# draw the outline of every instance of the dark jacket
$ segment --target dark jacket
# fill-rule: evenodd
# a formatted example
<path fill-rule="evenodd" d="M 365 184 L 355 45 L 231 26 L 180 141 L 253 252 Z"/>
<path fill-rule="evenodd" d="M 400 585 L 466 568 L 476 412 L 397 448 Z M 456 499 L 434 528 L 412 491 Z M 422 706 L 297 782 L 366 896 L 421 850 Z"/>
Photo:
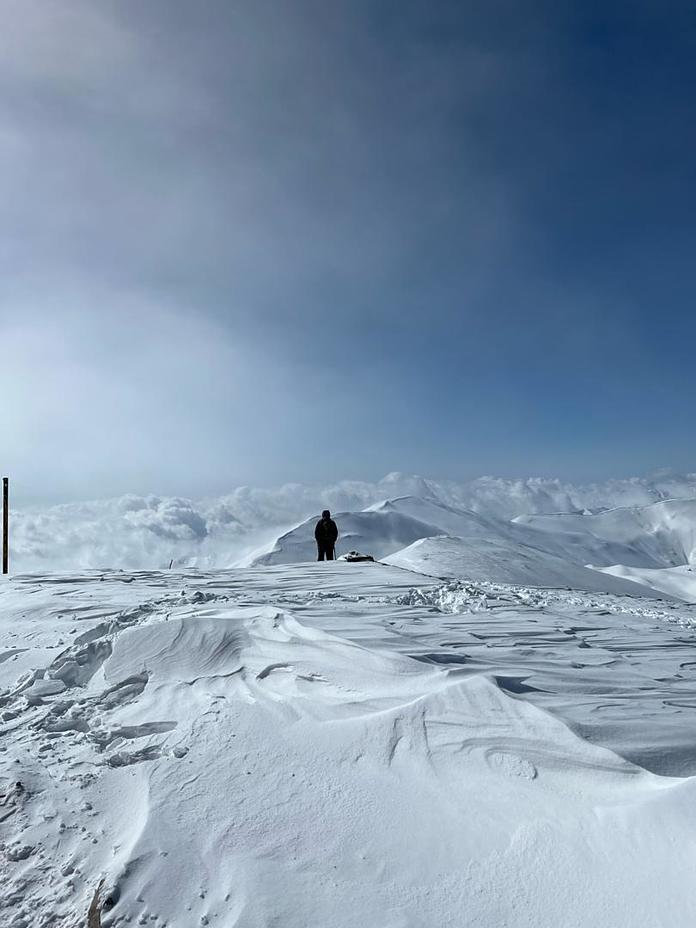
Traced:
<path fill-rule="evenodd" d="M 318 544 L 322 545 L 331 546 L 335 545 L 338 537 L 338 530 L 335 522 L 330 518 L 322 518 L 317 523 L 315 529 L 315 538 Z"/>

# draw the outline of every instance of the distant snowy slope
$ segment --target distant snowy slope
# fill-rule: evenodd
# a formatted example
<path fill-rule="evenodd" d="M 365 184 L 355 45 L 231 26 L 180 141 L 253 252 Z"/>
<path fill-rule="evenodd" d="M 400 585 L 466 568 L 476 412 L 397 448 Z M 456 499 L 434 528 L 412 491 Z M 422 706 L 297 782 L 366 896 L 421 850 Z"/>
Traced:
<path fill-rule="evenodd" d="M 340 513 L 356 513 L 391 500 L 409 498 L 413 501 L 408 513 L 418 520 L 438 527 L 442 533 L 475 536 L 482 528 L 475 515 L 498 526 L 520 516 L 571 514 L 572 520 L 617 507 L 643 507 L 669 498 L 696 499 L 696 473 L 684 476 L 664 474 L 578 486 L 549 478 L 509 478 L 483 477 L 468 482 L 440 481 L 394 472 L 377 482 L 341 481 L 330 486 L 290 484 L 275 488 L 241 487 L 215 499 L 128 495 L 120 498 L 13 510 L 11 522 L 11 571 L 108 567 L 139 568 L 167 567 L 172 560 L 175 566 L 229 566 L 254 560 L 255 552 L 268 553 L 269 543 L 326 507 Z M 587 548 L 587 538 L 573 554 L 568 526 L 561 527 L 570 546 L 569 556 L 578 563 L 590 551 L 586 562 L 610 564 L 593 541 Z M 465 513 L 464 526 L 451 524 L 445 507 Z M 634 559 L 617 563 L 639 566 L 656 563 L 654 559 L 643 563 L 640 546 Z M 548 530 L 543 521 L 529 520 L 527 528 Z M 437 518 L 424 514 L 438 505 Z M 417 501 L 423 500 L 423 512 L 416 512 Z M 402 546 L 414 540 L 407 534 Z M 391 537 L 401 541 L 400 532 Z"/>
<path fill-rule="evenodd" d="M 656 569 L 627 567 L 620 565 L 610 567 L 598 568 L 602 573 L 633 582 L 649 589 L 680 598 L 687 602 L 696 603 L 696 568 L 684 565 L 675 567 Z"/>
<path fill-rule="evenodd" d="M 499 529 L 500 522 L 496 519 L 491 519 L 481 514 L 445 503 L 434 498 L 409 495 L 374 504 L 367 511 L 380 513 L 384 515 L 397 513 L 438 527 L 441 534 L 448 534 L 486 537 Z"/>
<path fill-rule="evenodd" d="M 599 516 L 538 516 L 540 524 L 525 521 L 509 522 L 458 508 L 429 497 L 406 496 L 377 503 L 360 513 L 341 513 L 336 516 L 340 531 L 339 553 L 355 549 L 396 565 L 436 575 L 510 583 L 639 594 L 641 580 L 635 583 L 589 569 L 587 564 L 606 566 L 617 563 L 646 564 L 657 550 L 666 558 L 671 548 L 665 538 L 645 532 L 648 522 L 633 510 L 621 510 L 624 516 L 606 520 L 615 526 L 614 538 L 598 538 L 590 531 L 582 531 L 582 524 L 593 525 Z M 315 517 L 279 537 L 271 547 L 250 562 L 256 565 L 283 564 L 312 560 L 316 557 L 313 535 Z M 643 535 L 633 527 L 621 533 L 617 527 L 622 523 L 643 525 Z M 683 525 L 683 537 L 688 539 L 688 516 Z"/>
<path fill-rule="evenodd" d="M 568 513 L 518 517 L 512 522 L 447 505 L 436 500 L 409 496 L 377 504 L 370 511 L 414 518 L 440 528 L 439 535 L 457 536 L 467 542 L 461 548 L 464 559 L 473 564 L 475 558 L 497 572 L 514 569 L 515 562 L 523 556 L 544 576 L 555 575 L 554 584 L 562 580 L 563 575 L 577 577 L 578 573 L 569 567 L 580 567 L 582 576 L 587 576 L 587 565 L 604 567 L 619 564 L 641 567 L 673 567 L 696 560 L 696 500 L 669 500 L 638 508 L 611 509 L 595 514 Z M 484 548 L 489 552 L 496 551 L 495 558 L 481 558 Z M 517 582 L 510 577 L 500 582 Z M 572 580 L 566 579 L 563 584 L 570 585 Z"/>
<path fill-rule="evenodd" d="M 395 510 L 381 509 L 354 513 L 339 513 L 335 517 L 340 529 L 340 535 L 337 547 L 340 555 L 350 550 L 359 550 L 380 558 L 407 545 L 420 538 L 441 534 L 442 529 Z M 253 565 L 285 564 L 316 560 L 316 546 L 314 538 L 314 529 L 317 517 L 313 516 L 289 532 L 282 535 L 270 549 L 253 560 Z"/>
<path fill-rule="evenodd" d="M 559 552 L 564 552 L 570 557 L 599 566 L 618 564 L 639 567 L 672 567 L 696 561 L 696 500 L 669 500 L 638 508 L 618 508 L 595 514 L 566 514 L 522 516 L 515 519 L 515 524 L 535 529 L 542 535 L 547 535 Z"/>
<path fill-rule="evenodd" d="M 634 582 L 604 573 L 571 563 L 556 555 L 543 552 L 523 543 L 515 543 L 501 536 L 471 540 L 447 535 L 422 539 L 384 559 L 387 564 L 442 578 L 452 578 L 550 588 L 564 588 L 620 594 L 654 596 L 654 587 L 637 577 Z"/>
<path fill-rule="evenodd" d="M 483 541 L 497 537 L 503 532 L 516 530 L 507 528 L 497 520 L 490 520 L 479 514 L 449 505 L 434 498 L 409 495 L 377 503 L 360 512 L 335 514 L 340 533 L 338 548 L 340 554 L 355 549 L 381 559 L 419 539 L 448 534 L 454 534 Z M 317 515 L 281 536 L 272 547 L 253 561 L 255 565 L 289 563 L 315 559 L 316 552 L 313 533 Z M 524 532 L 518 528 L 518 535 Z"/>

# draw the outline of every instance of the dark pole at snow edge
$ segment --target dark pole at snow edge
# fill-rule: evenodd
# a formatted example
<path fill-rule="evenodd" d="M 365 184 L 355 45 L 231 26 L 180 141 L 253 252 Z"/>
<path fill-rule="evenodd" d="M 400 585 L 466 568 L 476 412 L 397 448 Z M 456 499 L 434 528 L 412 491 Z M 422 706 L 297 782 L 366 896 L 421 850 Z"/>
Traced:
<path fill-rule="evenodd" d="M 2 573 L 7 575 L 9 568 L 9 477 L 3 477 L 3 503 L 2 546 Z"/>

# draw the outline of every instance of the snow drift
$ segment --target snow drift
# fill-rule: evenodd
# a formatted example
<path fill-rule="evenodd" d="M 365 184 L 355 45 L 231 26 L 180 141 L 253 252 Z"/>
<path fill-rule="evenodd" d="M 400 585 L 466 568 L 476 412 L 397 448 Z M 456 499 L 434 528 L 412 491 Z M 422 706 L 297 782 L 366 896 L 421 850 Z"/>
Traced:
<path fill-rule="evenodd" d="M 650 583 L 650 578 L 630 577 L 615 573 L 602 573 L 571 563 L 559 556 L 519 542 L 493 535 L 474 541 L 460 537 L 442 536 L 423 538 L 385 558 L 385 563 L 442 578 L 449 577 L 471 580 L 481 580 L 544 588 L 572 588 L 577 590 L 610 592 L 628 595 L 652 595 L 657 587 Z M 664 589 L 665 594 L 674 595 L 672 591 Z"/>
<path fill-rule="evenodd" d="M 578 619 L 515 600 L 513 589 L 502 593 L 499 615 L 478 616 L 489 605 L 459 604 L 469 614 L 444 616 L 433 604 L 447 592 L 427 578 L 379 565 L 337 564 L 222 572 L 105 573 L 19 578 L 0 586 L 3 613 L 11 622 L 13 646 L 3 653 L 1 811 L 0 907 L 10 927 L 85 924 L 90 903 L 100 909 L 103 928 L 140 924 L 188 928 L 193 925 L 363 928 L 458 924 L 596 928 L 648 924 L 691 925 L 696 917 L 696 889 L 688 878 L 696 819 L 696 780 L 657 776 L 573 732 L 563 720 L 524 697 L 523 681 L 503 669 L 511 657 L 501 649 L 511 615 L 515 653 L 534 651 L 529 666 L 547 663 L 551 644 L 576 654 Z M 674 661 L 679 639 L 668 622 L 645 637 L 656 621 L 635 616 L 635 634 Z M 593 704 L 600 709 L 632 681 L 630 660 L 607 672 Z M 605 607 L 587 597 L 583 627 L 588 638 L 607 625 Z M 431 637 L 450 644 L 438 648 L 440 663 L 396 651 Z M 480 644 L 474 667 L 464 663 L 456 640 Z M 643 670 L 632 683 L 642 699 L 648 682 L 665 687 Z M 616 658 L 641 652 L 619 636 L 614 642 Z M 663 717 L 689 724 L 657 700 Z M 592 668 L 566 670 L 580 682 Z M 587 715 L 588 694 L 574 700 Z M 528 674 L 533 699 L 544 697 Z M 514 642 L 517 634 L 528 635 L 526 649 Z M 671 695 L 686 694 L 675 679 Z M 573 702 L 573 687 L 560 694 Z"/>

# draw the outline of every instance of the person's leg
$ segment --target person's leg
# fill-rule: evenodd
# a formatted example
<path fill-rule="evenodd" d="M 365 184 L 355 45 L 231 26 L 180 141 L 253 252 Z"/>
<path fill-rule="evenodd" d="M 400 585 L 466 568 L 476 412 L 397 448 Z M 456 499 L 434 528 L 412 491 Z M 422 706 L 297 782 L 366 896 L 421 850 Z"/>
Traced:
<path fill-rule="evenodd" d="M 318 544 L 318 561 L 323 561 L 324 559 L 324 553 L 325 555 L 324 547 L 322 544 Z"/>
<path fill-rule="evenodd" d="M 327 560 L 334 560 L 335 556 L 334 547 L 332 544 L 328 544 L 326 548 L 326 556 Z"/>

